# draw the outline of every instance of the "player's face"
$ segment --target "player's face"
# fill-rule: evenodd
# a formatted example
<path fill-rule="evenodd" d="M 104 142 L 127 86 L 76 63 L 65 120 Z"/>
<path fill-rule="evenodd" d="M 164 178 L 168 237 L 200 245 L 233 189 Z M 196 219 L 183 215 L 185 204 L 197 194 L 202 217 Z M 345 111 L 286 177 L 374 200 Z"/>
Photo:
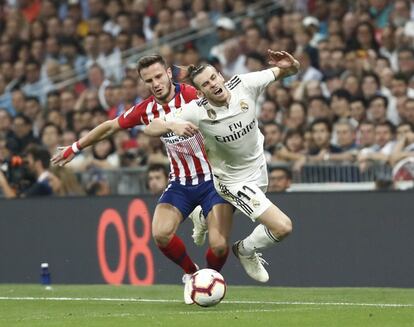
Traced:
<path fill-rule="evenodd" d="M 160 102 L 166 102 L 174 94 L 174 90 L 173 85 L 171 80 L 172 76 L 171 69 L 169 68 L 165 69 L 163 65 L 159 63 L 156 63 L 148 67 L 141 69 L 140 74 L 141 78 L 144 82 L 146 87 L 150 90 L 151 94 Z"/>
<path fill-rule="evenodd" d="M 230 94 L 227 89 L 224 85 L 224 77 L 213 67 L 209 66 L 194 78 L 194 83 L 197 88 L 207 100 L 214 104 L 219 105 L 223 105 L 227 103 L 229 99 Z"/>

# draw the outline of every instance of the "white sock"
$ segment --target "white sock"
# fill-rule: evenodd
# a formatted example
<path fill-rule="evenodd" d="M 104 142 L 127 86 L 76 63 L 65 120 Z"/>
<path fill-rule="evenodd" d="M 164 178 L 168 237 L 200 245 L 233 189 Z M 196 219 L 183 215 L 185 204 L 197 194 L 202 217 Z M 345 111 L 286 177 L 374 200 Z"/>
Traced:
<path fill-rule="evenodd" d="M 252 233 L 240 242 L 238 249 L 240 254 L 246 256 L 250 255 L 254 253 L 267 248 L 273 245 L 277 242 L 279 242 L 278 238 L 272 234 L 268 228 L 261 224 L 259 224 L 253 231 Z"/>

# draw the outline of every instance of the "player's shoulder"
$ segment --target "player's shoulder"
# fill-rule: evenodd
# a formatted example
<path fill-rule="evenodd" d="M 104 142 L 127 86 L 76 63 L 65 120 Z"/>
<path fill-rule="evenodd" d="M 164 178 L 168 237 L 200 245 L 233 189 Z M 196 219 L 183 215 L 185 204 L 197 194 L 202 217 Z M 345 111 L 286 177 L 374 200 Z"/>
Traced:
<path fill-rule="evenodd" d="M 242 75 L 234 75 L 233 77 L 228 80 L 225 84 L 226 87 L 230 90 L 231 90 L 235 89 L 241 85 L 242 81 Z"/>
<path fill-rule="evenodd" d="M 197 90 L 192 86 L 188 84 L 182 83 L 180 85 L 180 92 L 184 99 L 186 103 L 187 103 L 198 98 L 197 95 Z"/>
<path fill-rule="evenodd" d="M 125 111 L 120 117 L 127 118 L 128 116 L 135 115 L 141 115 L 145 113 L 147 108 L 149 104 L 153 103 L 155 100 L 156 99 L 152 96 L 151 96 L 147 98 L 134 105 Z"/>
<path fill-rule="evenodd" d="M 201 107 L 199 108 L 206 106 L 208 104 L 208 100 L 204 97 L 202 98 L 200 98 L 194 101 L 193 101 L 197 107 Z"/>

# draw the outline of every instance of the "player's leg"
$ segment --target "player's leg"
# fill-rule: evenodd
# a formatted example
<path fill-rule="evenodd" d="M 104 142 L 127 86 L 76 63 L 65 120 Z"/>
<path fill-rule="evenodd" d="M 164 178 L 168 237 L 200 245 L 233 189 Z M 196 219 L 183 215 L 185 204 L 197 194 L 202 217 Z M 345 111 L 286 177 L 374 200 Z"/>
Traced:
<path fill-rule="evenodd" d="M 292 223 L 289 217 L 273 204 L 272 204 L 256 219 L 260 224 L 254 229 L 252 233 L 239 244 L 239 252 L 244 255 L 250 255 L 256 252 L 258 252 L 272 246 L 287 236 L 292 232 Z"/>
<path fill-rule="evenodd" d="M 233 206 L 229 204 L 222 203 L 214 205 L 207 218 L 208 225 L 209 247 L 206 253 L 207 268 L 213 269 L 217 271 L 221 270 L 227 259 L 229 251 L 229 241 L 233 218 Z"/>
<path fill-rule="evenodd" d="M 178 265 L 183 269 L 185 273 L 191 274 L 198 270 L 196 266 L 187 253 L 186 248 L 183 242 L 176 234 L 179 225 L 194 207 L 194 205 L 191 201 L 186 193 L 185 187 L 177 183 L 171 183 L 160 198 L 153 217 L 152 232 L 155 242 L 165 256 Z"/>
<path fill-rule="evenodd" d="M 198 201 L 207 217 L 209 240 L 209 247 L 207 250 L 206 255 L 207 267 L 219 271 L 224 264 L 228 256 L 229 236 L 232 224 L 233 206 L 231 205 L 218 194 L 211 180 L 200 184 Z"/>

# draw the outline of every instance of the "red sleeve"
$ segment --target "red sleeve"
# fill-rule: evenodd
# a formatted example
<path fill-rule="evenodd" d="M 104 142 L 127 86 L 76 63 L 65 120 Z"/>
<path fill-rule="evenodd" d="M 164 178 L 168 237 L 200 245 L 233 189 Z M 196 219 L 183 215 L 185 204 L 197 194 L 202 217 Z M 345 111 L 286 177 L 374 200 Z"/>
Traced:
<path fill-rule="evenodd" d="M 198 99 L 196 87 L 195 89 L 193 86 L 186 84 L 181 84 L 181 92 L 186 104 L 187 103 L 190 102 L 195 99 Z"/>
<path fill-rule="evenodd" d="M 121 128 L 126 129 L 131 128 L 135 126 L 144 124 L 143 115 L 147 114 L 146 113 L 146 108 L 149 102 L 145 101 L 144 101 L 130 108 L 121 115 L 118 118 L 118 122 Z"/>

